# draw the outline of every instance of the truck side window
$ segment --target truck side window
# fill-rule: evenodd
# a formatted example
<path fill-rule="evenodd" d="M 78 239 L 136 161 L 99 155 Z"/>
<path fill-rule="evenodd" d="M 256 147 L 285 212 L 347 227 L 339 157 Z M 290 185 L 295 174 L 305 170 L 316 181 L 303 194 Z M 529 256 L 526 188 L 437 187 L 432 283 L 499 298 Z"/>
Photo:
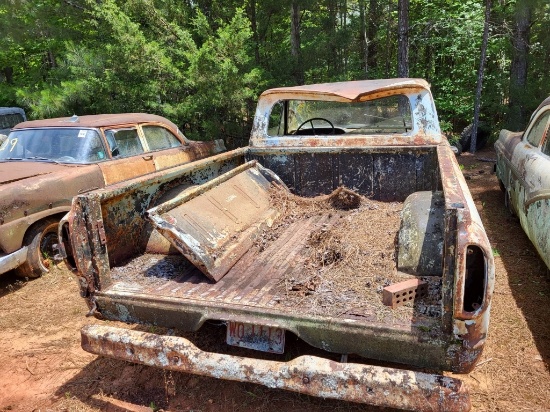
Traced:
<path fill-rule="evenodd" d="M 152 151 L 171 148 L 181 146 L 182 144 L 171 132 L 163 127 L 150 125 L 152 126 L 143 126 L 142 129 L 146 140 L 150 150 Z"/>
<path fill-rule="evenodd" d="M 538 147 L 546 130 L 547 130 L 548 122 L 550 115 L 550 109 L 544 113 L 538 118 L 533 126 L 529 131 L 526 137 L 527 141 L 534 147 Z"/>

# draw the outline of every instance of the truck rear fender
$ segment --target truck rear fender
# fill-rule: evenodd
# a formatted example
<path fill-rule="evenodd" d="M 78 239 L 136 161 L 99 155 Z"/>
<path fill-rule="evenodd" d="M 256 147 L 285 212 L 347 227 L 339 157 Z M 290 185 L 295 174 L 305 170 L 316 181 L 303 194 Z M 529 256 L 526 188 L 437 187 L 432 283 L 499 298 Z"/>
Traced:
<path fill-rule="evenodd" d="M 490 307 L 494 285 L 494 262 L 492 254 L 484 229 L 474 221 L 464 217 L 470 213 L 465 210 L 458 210 L 457 264 L 455 278 L 455 289 L 453 311 L 453 332 L 456 338 L 462 340 L 462 347 L 476 352 L 476 358 L 480 353 L 488 332 Z M 469 366 L 464 365 L 468 370 Z"/>

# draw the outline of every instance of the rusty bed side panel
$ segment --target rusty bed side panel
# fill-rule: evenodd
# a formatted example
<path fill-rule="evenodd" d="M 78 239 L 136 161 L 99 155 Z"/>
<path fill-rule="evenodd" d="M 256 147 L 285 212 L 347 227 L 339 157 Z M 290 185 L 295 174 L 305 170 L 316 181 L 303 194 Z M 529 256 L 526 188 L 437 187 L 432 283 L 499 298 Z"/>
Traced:
<path fill-rule="evenodd" d="M 185 338 L 170 336 L 163 336 L 99 325 L 88 325 L 82 329 L 82 347 L 89 352 L 128 361 L 171 370 L 191 373 L 229 380 L 257 383 L 272 388 L 279 388 L 321 397 L 337 399 L 416 411 L 470 411 L 470 402 L 467 389 L 461 381 L 453 378 L 419 372 L 352 363 L 340 363 L 312 356 L 302 356 L 287 362 L 270 361 L 239 357 L 201 351 Z"/>
<path fill-rule="evenodd" d="M 451 345 L 448 350 L 448 355 L 453 363 L 453 371 L 465 373 L 472 369 L 481 354 L 488 330 L 489 315 L 494 284 L 494 263 L 491 248 L 476 208 L 464 178 L 454 155 L 448 147 L 441 145 L 438 149 L 438 155 L 446 206 L 446 221 L 443 284 L 443 297 L 444 313 L 443 326 L 448 333 L 452 334 L 460 345 L 456 346 Z M 484 281 L 483 301 L 479 308 L 474 311 L 467 311 L 464 306 L 464 299 L 468 289 L 465 283 L 468 272 L 466 267 L 468 248 L 473 245 L 482 249 L 484 260 Z"/>
<path fill-rule="evenodd" d="M 72 245 L 78 245 L 75 249 L 79 255 L 75 257 L 77 269 L 87 277 L 90 290 L 100 290 L 110 284 L 110 266 L 124 261 L 137 253 L 143 253 L 152 228 L 145 218 L 146 211 L 157 203 L 163 194 L 177 187 L 187 187 L 202 183 L 243 163 L 246 149 L 237 149 L 232 151 L 141 177 L 81 196 L 77 196 L 73 201 L 73 208 L 69 220 Z M 91 282 L 94 277 L 100 279 L 101 285 L 96 281 Z"/>

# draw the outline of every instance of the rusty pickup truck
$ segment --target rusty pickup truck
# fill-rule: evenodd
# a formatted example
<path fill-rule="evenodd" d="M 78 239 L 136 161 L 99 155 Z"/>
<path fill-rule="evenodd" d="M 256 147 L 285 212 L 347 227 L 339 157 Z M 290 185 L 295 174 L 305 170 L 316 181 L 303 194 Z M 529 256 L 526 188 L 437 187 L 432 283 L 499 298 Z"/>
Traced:
<path fill-rule="evenodd" d="M 390 79 L 310 85 L 270 89 L 260 96 L 248 146 L 77 196 L 60 225 L 60 252 L 79 279 L 81 294 L 88 302 L 90 316 L 133 324 L 154 325 L 157 333 L 102 324 L 88 325 L 81 330 L 83 349 L 93 353 L 167 369 L 242 381 L 324 397 L 412 410 L 466 411 L 471 407 L 467 389 L 461 380 L 441 374 L 445 371 L 467 373 L 476 365 L 486 341 L 494 279 L 493 252 L 452 149 L 441 133 L 429 84 L 420 79 Z M 204 347 L 201 336 L 215 345 Z"/>

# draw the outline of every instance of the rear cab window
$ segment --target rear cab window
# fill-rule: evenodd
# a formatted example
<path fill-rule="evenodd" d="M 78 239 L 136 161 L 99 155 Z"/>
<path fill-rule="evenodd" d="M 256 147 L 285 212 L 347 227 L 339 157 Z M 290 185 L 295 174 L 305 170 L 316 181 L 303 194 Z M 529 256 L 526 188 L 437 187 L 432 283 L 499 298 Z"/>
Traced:
<path fill-rule="evenodd" d="M 357 135 L 406 133 L 412 130 L 412 119 L 410 103 L 406 96 L 396 95 L 373 100 L 357 102 L 298 100 L 289 100 L 281 101 L 273 106 L 269 119 L 268 132 L 270 136 L 309 135 Z"/>
<path fill-rule="evenodd" d="M 25 120 L 21 113 L 12 113 L 10 114 L 0 114 L 0 129 L 10 129 L 12 128 L 19 123 L 23 122 Z"/>

